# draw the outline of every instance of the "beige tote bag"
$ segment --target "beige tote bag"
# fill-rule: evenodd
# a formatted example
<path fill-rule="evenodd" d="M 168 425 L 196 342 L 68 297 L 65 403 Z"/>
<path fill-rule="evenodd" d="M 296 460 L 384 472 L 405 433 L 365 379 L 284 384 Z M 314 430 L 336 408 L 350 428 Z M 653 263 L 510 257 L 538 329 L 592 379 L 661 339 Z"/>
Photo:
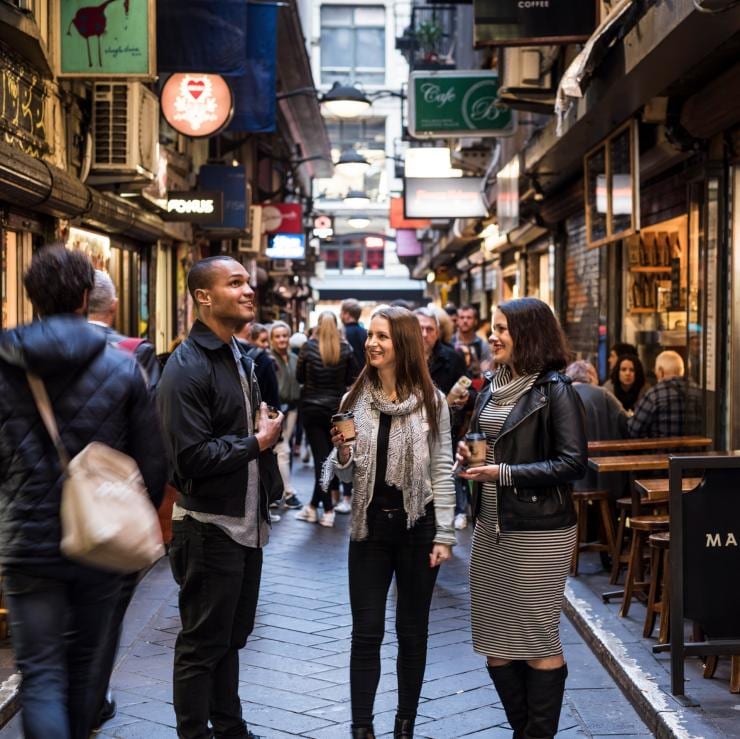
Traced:
<path fill-rule="evenodd" d="M 61 440 L 49 398 L 43 380 L 27 372 L 29 384 L 41 417 L 58 453 L 65 477 L 63 485 L 60 513 L 62 534 L 61 551 L 68 558 L 89 566 L 121 573 L 130 573 L 149 567 L 165 554 L 157 512 L 150 500 L 137 464 L 133 458 L 100 442 L 92 442 L 70 460 Z"/>

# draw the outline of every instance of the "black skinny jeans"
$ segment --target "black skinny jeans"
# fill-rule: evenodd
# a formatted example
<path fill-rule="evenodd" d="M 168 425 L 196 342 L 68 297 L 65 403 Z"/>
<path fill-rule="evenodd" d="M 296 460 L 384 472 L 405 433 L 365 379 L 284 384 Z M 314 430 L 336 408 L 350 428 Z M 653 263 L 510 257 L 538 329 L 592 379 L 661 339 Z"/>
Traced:
<path fill-rule="evenodd" d="M 321 406 L 310 404 L 303 404 L 301 411 L 304 429 L 313 456 L 315 480 L 314 489 L 310 505 L 316 509 L 323 502 L 324 511 L 329 512 L 334 508 L 331 496 L 331 488 L 338 489 L 337 479 L 333 480 L 330 490 L 325 493 L 321 490 L 320 483 L 321 469 L 324 462 L 332 451 L 331 434 L 331 416 L 336 412 L 336 408 L 325 408 Z"/>
<path fill-rule="evenodd" d="M 397 669 L 399 705 L 398 714 L 401 718 L 415 719 L 426 665 L 429 614 L 433 591 L 439 568 L 430 568 L 429 559 L 436 531 L 433 505 L 429 505 L 425 517 L 409 530 L 404 510 L 382 511 L 371 506 L 368 515 L 369 537 L 361 542 L 351 541 L 349 547 L 349 585 L 353 624 L 350 666 L 350 679 L 353 727 L 370 727 L 373 719 L 373 706 L 380 675 L 380 649 L 384 634 L 385 612 L 388 589 L 395 573 L 397 590 L 396 629 L 398 644 Z"/>

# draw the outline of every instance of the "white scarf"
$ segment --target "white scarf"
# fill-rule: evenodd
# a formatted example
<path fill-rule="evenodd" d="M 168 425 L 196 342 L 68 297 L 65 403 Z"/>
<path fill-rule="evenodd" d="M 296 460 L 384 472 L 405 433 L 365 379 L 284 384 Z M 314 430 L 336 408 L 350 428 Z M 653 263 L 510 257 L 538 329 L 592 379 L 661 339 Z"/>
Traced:
<path fill-rule="evenodd" d="M 368 537 L 367 510 L 372 493 L 368 488 L 372 470 L 376 465 L 375 457 L 377 440 L 372 438 L 374 425 L 373 410 L 392 416 L 388 447 L 388 457 L 385 482 L 402 491 L 408 527 L 412 527 L 425 513 L 425 500 L 431 492 L 427 479 L 429 460 L 428 432 L 422 425 L 422 402 L 419 396 L 413 394 L 399 404 L 392 401 L 381 390 L 367 381 L 353 408 L 349 409 L 355 414 L 356 440 L 354 444 L 354 462 L 351 539 L 359 541 Z M 335 448 L 322 468 L 321 485 L 327 491 L 337 463 L 337 452 Z"/>

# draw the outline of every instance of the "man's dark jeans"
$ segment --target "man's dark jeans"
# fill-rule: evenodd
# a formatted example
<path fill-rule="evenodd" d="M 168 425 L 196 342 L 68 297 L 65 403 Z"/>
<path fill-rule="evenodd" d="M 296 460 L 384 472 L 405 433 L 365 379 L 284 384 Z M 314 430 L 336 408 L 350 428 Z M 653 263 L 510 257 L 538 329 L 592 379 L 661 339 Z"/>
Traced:
<path fill-rule="evenodd" d="M 246 737 L 247 733 L 238 693 L 239 669 L 239 650 L 244 647 L 253 628 L 258 597 L 262 563 L 262 549 L 241 546 L 215 525 L 201 523 L 187 517 L 181 521 L 173 521 L 173 538 L 170 548 L 170 561 L 174 578 L 180 587 L 179 604 L 182 627 L 176 641 L 174 663 L 174 707 L 176 712 L 178 736 L 182 739 L 205 739 L 212 736 L 208 726 L 209 718 L 216 737 Z"/>
<path fill-rule="evenodd" d="M 4 590 L 9 609 L 12 640 L 16 661 L 22 674 L 21 696 L 23 729 L 26 739 L 87 739 L 97 716 L 97 707 L 92 699 L 100 678 L 101 651 L 118 596 L 120 579 L 117 575 L 71 563 L 63 563 L 38 569 L 5 567 L 3 571 Z"/>
<path fill-rule="evenodd" d="M 399 700 L 398 715 L 402 718 L 415 719 L 426 663 L 429 613 L 433 591 L 439 568 L 430 568 L 429 558 L 435 534 L 434 508 L 430 505 L 424 518 L 409 530 L 404 511 L 382 511 L 371 506 L 368 512 L 369 537 L 361 542 L 351 541 L 349 547 L 349 587 L 353 623 L 350 665 L 350 679 L 353 726 L 370 727 L 373 717 L 373 706 L 380 674 L 380 649 L 384 634 L 386 600 L 391 581 L 395 573 L 397 586 L 396 629 L 398 644 L 397 671 Z"/>

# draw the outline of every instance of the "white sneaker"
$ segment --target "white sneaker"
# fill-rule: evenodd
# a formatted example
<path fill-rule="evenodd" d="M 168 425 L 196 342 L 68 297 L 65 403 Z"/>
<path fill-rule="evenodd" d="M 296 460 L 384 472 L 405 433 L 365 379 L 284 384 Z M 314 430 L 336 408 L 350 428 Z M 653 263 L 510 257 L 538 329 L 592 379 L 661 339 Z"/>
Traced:
<path fill-rule="evenodd" d="M 281 516 L 273 513 L 271 511 L 270 515 L 270 519 L 272 523 L 275 523 L 280 521 L 281 520 Z"/>
<path fill-rule="evenodd" d="M 295 515 L 295 519 L 304 521 L 314 523 L 318 521 L 317 510 L 308 505 L 306 505 Z"/>
<path fill-rule="evenodd" d="M 468 524 L 467 517 L 465 513 L 460 513 L 455 516 L 454 523 L 454 528 L 457 530 L 461 530 L 466 528 Z"/>
<path fill-rule="evenodd" d="M 341 502 L 336 505 L 333 510 L 337 513 L 343 514 L 347 514 L 351 512 L 351 503 L 349 499 L 345 498 Z"/>
<path fill-rule="evenodd" d="M 335 522 L 335 514 L 333 509 L 331 512 L 325 513 L 319 521 L 319 525 L 326 527 L 333 527 Z"/>

